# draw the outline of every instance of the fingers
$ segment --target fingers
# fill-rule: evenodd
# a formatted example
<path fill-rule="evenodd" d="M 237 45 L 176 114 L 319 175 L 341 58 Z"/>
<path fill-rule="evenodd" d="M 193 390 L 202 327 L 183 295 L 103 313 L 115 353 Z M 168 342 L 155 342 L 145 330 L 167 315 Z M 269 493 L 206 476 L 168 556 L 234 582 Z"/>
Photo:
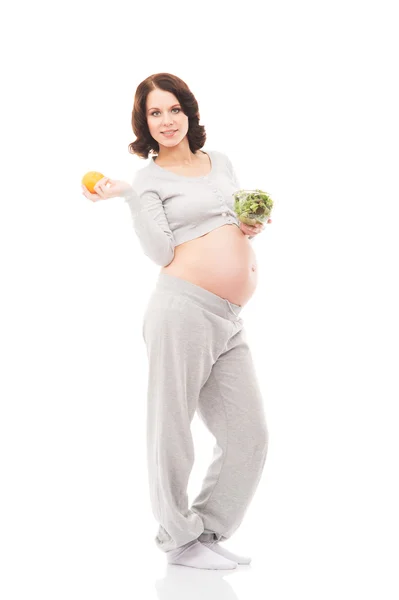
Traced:
<path fill-rule="evenodd" d="M 90 192 L 87 188 L 82 185 L 82 193 L 85 197 L 94 202 L 100 199 L 102 198 L 97 194 L 94 194 Z"/>
<path fill-rule="evenodd" d="M 106 189 L 108 183 L 109 186 L 110 179 L 106 177 L 104 177 L 95 184 L 94 188 L 96 191 L 99 190 L 102 192 Z"/>
<path fill-rule="evenodd" d="M 259 233 L 264 230 L 265 226 L 264 224 L 259 223 L 253 226 L 247 225 L 245 225 L 246 230 L 247 230 L 249 235 L 253 235 Z"/>
<path fill-rule="evenodd" d="M 106 185 L 110 180 L 106 177 L 104 177 L 95 184 L 94 187 L 95 193 L 91 193 L 81 182 L 82 193 L 89 199 L 94 202 L 98 200 L 107 198 L 105 191 Z"/>
<path fill-rule="evenodd" d="M 97 194 L 100 197 L 96 199 L 105 199 L 107 198 L 106 193 L 106 185 L 109 180 L 106 176 L 100 180 L 94 185 L 94 189 Z"/>

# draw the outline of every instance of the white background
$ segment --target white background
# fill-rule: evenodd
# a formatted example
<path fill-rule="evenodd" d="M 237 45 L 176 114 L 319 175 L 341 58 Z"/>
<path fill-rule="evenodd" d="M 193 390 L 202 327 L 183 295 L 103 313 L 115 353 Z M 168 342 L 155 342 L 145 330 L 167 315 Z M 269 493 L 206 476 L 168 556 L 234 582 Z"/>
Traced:
<path fill-rule="evenodd" d="M 269 2 L 257 8 L 255 2 L 152 2 L 19 3 L 2 14 L 1 181 L 1 332 L 0 505 L 1 597 L 8 600 L 38 597 L 43 599 L 133 598 L 247 600 L 305 597 L 309 599 L 398 598 L 398 354 L 398 60 L 399 43 L 393 1 Z M 145 454 L 147 359 L 141 332 L 143 313 L 160 269 L 143 254 L 132 227 L 128 208 L 122 198 L 92 203 L 81 194 L 81 177 L 91 169 L 129 182 L 145 161 L 128 153 L 127 145 L 135 139 L 130 123 L 135 89 L 146 76 L 164 71 L 180 76 L 196 96 L 208 137 L 204 148 L 228 153 L 244 186 L 265 189 L 276 202 L 272 224 L 253 241 L 259 268 L 259 286 L 242 313 L 264 396 L 270 439 L 264 474 L 242 526 L 224 547 L 252 557 L 252 564 L 227 575 L 182 567 L 170 573 L 153 540 L 158 529 L 149 504 Z M 196 495 L 212 455 L 213 440 L 195 416 L 196 462 L 189 485 L 190 502 Z"/>

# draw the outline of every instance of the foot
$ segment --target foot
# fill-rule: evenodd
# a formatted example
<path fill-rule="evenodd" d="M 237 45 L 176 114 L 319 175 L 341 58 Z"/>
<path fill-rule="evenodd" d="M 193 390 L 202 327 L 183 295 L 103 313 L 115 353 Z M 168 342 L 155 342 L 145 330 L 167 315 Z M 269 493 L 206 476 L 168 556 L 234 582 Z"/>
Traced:
<path fill-rule="evenodd" d="M 238 564 L 250 564 L 252 558 L 248 557 L 242 556 L 235 554 L 220 546 L 215 540 L 211 542 L 200 542 L 205 546 L 210 549 L 215 553 L 217 553 L 221 556 L 225 557 L 227 559 L 237 563 Z"/>
<path fill-rule="evenodd" d="M 237 567 L 237 563 L 226 558 L 208 548 L 197 540 L 195 540 L 173 550 L 166 552 L 167 560 L 168 564 L 173 564 L 203 569 L 234 569 Z"/>

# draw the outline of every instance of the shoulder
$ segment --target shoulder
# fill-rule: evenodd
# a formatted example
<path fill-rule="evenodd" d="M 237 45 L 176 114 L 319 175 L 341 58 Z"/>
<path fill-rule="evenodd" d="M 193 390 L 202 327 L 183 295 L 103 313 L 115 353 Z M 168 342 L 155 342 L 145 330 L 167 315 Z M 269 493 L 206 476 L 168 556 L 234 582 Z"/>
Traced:
<path fill-rule="evenodd" d="M 232 166 L 232 163 L 227 153 L 217 150 L 210 150 L 209 153 L 211 157 L 214 157 L 216 162 L 229 170 L 231 170 Z"/>
<path fill-rule="evenodd" d="M 162 194 L 161 187 L 161 182 L 156 176 L 150 168 L 148 164 L 147 166 L 137 169 L 133 175 L 131 182 L 131 185 L 135 193 L 140 196 L 146 195 L 150 195 L 153 197 L 161 198 Z"/>
<path fill-rule="evenodd" d="M 220 151 L 216 150 L 210 150 L 206 152 L 212 157 L 213 157 L 219 161 L 225 162 L 228 158 L 226 154 Z"/>
<path fill-rule="evenodd" d="M 136 170 L 133 175 L 132 183 L 133 187 L 136 186 L 146 186 L 151 182 L 155 187 L 158 181 L 157 174 L 153 168 L 152 163 L 153 158 L 149 158 L 149 160 L 146 165 L 137 169 Z"/>

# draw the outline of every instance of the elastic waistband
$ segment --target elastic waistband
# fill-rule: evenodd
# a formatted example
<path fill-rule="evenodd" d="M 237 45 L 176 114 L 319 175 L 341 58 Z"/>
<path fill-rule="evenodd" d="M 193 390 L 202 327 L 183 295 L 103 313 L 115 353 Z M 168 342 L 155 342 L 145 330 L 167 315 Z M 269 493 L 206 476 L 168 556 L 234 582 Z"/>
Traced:
<path fill-rule="evenodd" d="M 180 294 L 205 307 L 218 315 L 231 320 L 238 319 L 242 306 L 232 303 L 225 298 L 223 298 L 206 289 L 191 282 L 167 273 L 160 272 L 156 284 L 156 290 L 170 292 Z"/>

